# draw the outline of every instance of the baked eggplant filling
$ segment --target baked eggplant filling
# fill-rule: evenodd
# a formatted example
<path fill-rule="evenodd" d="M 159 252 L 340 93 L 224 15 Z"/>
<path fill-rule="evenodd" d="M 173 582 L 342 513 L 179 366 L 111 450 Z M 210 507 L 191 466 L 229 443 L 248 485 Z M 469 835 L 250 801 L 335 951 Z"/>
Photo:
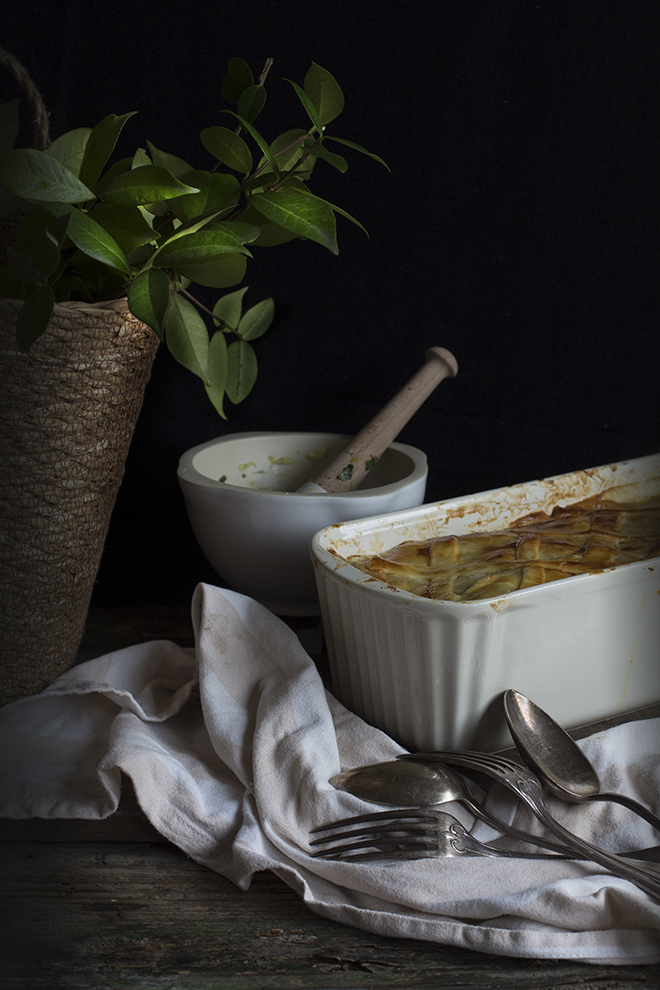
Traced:
<path fill-rule="evenodd" d="M 529 587 L 584 573 L 594 572 L 660 555 L 660 500 L 656 498 L 640 503 L 608 502 L 604 495 L 566 506 L 558 506 L 551 513 L 535 512 L 518 519 L 508 528 L 495 532 L 479 532 L 431 538 L 423 541 L 407 541 L 382 554 L 366 558 L 351 558 L 352 564 L 369 575 L 393 587 L 422 597 L 455 602 L 467 602 L 504 595 Z"/>

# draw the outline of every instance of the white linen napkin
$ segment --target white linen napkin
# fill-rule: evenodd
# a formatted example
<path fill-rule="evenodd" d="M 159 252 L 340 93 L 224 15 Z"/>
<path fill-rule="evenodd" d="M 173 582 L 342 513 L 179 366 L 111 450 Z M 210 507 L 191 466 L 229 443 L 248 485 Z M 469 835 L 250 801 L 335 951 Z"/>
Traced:
<path fill-rule="evenodd" d="M 351 713 L 327 692 L 313 663 L 288 626 L 250 598 L 202 584 L 193 597 L 194 652 L 163 640 L 131 647 L 76 666 L 39 695 L 17 701 L 0 711 L 0 816 L 7 818 L 104 818 L 119 806 L 121 770 L 131 777 L 141 807 L 156 829 L 193 858 L 246 890 L 255 871 L 273 869 L 319 914 L 375 933 L 427 940 L 500 955 L 577 960 L 600 964 L 648 964 L 660 961 L 660 903 L 627 881 L 605 874 L 594 863 L 471 858 L 361 864 L 319 860 L 310 857 L 309 830 L 320 823 L 375 808 L 331 787 L 327 780 L 341 769 L 392 758 L 403 751 L 398 744 Z M 625 791 L 660 811 L 660 718 L 629 723 L 592 736 L 580 743 L 600 773 L 604 789 Z M 615 852 L 660 842 L 650 825 L 614 803 L 575 806 L 550 802 L 563 824 Z M 488 799 L 490 808 L 529 829 L 534 826 L 526 810 L 496 788 Z M 461 805 L 445 807 L 470 827 L 474 822 Z M 472 831 L 484 839 L 494 834 L 479 824 Z"/>

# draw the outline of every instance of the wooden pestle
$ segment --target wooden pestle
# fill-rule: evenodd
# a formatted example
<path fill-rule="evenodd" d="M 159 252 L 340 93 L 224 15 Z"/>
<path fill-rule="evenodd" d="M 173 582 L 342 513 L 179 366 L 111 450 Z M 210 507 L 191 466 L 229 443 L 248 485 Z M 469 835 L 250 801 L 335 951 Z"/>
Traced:
<path fill-rule="evenodd" d="M 445 377 L 455 377 L 458 372 L 457 361 L 447 349 L 432 346 L 426 351 L 424 364 L 407 383 L 333 459 L 319 474 L 300 488 L 300 492 L 332 493 L 349 491 L 357 488 L 367 472 L 377 461 L 417 410 Z"/>

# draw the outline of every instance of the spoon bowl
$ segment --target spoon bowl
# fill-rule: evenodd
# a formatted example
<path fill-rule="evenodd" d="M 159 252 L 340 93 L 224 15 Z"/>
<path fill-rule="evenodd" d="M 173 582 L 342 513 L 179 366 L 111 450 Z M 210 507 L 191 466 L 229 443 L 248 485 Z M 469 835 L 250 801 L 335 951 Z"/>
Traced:
<path fill-rule="evenodd" d="M 422 807 L 450 802 L 470 795 L 462 784 L 462 779 L 451 771 L 421 763 L 404 763 L 397 760 L 363 766 L 344 771 L 332 777 L 329 782 L 337 789 L 346 791 L 368 802 L 401 807 Z"/>
<path fill-rule="evenodd" d="M 588 801 L 611 801 L 624 806 L 649 822 L 656 830 L 660 831 L 660 818 L 649 809 L 626 795 L 601 792 L 601 784 L 597 772 L 574 740 L 558 723 L 534 703 L 517 691 L 510 689 L 505 692 L 503 702 L 506 720 L 517 749 L 526 764 L 539 778 L 549 791 L 565 801 L 576 803 Z"/>

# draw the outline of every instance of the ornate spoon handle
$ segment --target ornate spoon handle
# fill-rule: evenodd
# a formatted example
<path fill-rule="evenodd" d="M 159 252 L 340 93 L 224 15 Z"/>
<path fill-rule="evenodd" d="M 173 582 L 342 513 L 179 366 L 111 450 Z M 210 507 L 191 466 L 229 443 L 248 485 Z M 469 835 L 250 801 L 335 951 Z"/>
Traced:
<path fill-rule="evenodd" d="M 577 853 L 581 854 L 586 858 L 603 866 L 611 872 L 625 879 L 629 879 L 639 887 L 656 898 L 660 898 L 660 878 L 655 879 L 642 867 L 635 866 L 628 860 L 615 854 L 610 853 L 582 839 L 563 827 L 550 813 L 541 795 L 541 788 L 537 781 L 528 779 L 525 774 L 525 779 L 518 779 L 515 791 L 527 804 L 537 817 L 549 830 Z"/>
<path fill-rule="evenodd" d="M 653 826 L 660 833 L 660 817 L 656 815 L 649 809 L 633 798 L 622 794 L 605 792 L 586 797 L 584 801 L 605 801 L 617 803 L 641 817 Z"/>
<path fill-rule="evenodd" d="M 543 799 L 540 781 L 531 771 L 505 758 L 487 754 L 467 752 L 437 752 L 433 753 L 417 753 L 402 755 L 397 758 L 464 767 L 483 773 L 507 787 L 523 800 L 550 832 L 560 839 L 567 848 L 583 857 L 604 867 L 612 873 L 630 881 L 656 898 L 660 899 L 660 877 L 655 869 L 634 864 L 631 860 L 608 852 L 582 839 L 563 827 L 551 814 Z"/>

